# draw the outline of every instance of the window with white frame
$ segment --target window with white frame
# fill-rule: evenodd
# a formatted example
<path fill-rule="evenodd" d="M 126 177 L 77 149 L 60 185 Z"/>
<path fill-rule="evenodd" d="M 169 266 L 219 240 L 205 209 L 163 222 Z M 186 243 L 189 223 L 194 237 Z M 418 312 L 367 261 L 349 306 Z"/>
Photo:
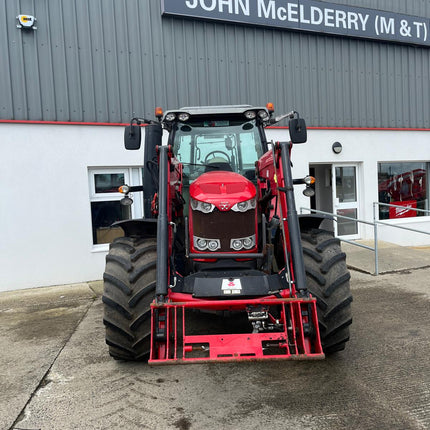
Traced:
<path fill-rule="evenodd" d="M 122 185 L 127 184 L 133 186 L 138 185 L 142 185 L 142 173 L 141 169 L 135 168 L 89 168 L 89 175 L 90 199 L 91 210 L 92 232 L 92 240 L 94 245 L 106 244 L 111 242 L 117 237 L 123 236 L 123 230 L 119 227 L 110 227 L 114 222 L 126 219 L 142 217 L 143 210 L 141 193 L 136 193 L 130 196 L 134 202 L 132 206 L 126 206 L 121 204 L 121 200 L 124 196 L 118 192 L 118 188 Z"/>

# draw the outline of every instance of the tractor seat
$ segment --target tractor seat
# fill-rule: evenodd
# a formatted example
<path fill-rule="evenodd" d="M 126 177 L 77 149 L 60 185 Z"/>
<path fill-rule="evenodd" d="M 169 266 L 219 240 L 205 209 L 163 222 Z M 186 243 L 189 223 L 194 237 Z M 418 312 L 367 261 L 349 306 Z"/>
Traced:
<path fill-rule="evenodd" d="M 207 164 L 205 168 L 205 172 L 214 171 L 233 171 L 233 170 L 230 164 L 225 158 L 221 157 L 215 157 L 211 159 L 210 159 Z"/>

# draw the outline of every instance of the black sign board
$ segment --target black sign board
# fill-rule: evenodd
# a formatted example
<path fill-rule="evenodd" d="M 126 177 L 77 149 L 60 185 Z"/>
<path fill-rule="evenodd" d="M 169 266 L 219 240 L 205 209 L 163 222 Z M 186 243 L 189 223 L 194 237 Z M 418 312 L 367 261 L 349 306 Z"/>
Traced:
<path fill-rule="evenodd" d="M 313 0 L 297 0 L 293 1 L 283 0 L 161 0 L 162 14 L 239 23 L 293 30 L 326 33 L 335 35 L 383 40 L 418 45 L 430 46 L 430 19 L 426 18 L 366 8 L 356 7 Z"/>

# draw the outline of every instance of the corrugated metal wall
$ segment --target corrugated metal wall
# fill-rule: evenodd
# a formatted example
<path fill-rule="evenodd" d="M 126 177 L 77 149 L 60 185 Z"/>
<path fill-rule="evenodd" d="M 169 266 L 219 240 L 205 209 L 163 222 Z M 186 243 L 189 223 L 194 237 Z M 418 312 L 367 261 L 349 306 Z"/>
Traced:
<path fill-rule="evenodd" d="M 273 101 L 278 112 L 296 109 L 314 126 L 397 127 L 430 127 L 430 49 L 403 45 L 234 25 L 173 18 L 161 18 L 160 0 L 0 0 L 0 119 L 102 122 L 126 122 L 134 115 L 153 116 L 153 107 L 159 105 L 166 109 L 187 105 L 234 104 L 242 103 L 261 104 Z M 337 3 L 387 10 L 430 18 L 430 0 L 330 0 Z M 19 13 L 36 15 L 38 30 L 25 32 L 16 28 L 16 17 Z"/>

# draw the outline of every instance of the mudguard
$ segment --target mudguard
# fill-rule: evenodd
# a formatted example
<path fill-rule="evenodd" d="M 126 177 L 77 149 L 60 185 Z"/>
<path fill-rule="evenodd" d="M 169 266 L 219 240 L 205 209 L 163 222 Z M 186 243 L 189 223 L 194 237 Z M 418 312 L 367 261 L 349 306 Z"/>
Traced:
<path fill-rule="evenodd" d="M 127 237 L 138 236 L 146 238 L 151 237 L 157 237 L 157 219 L 132 219 L 130 220 L 126 220 L 115 222 L 111 227 L 121 227 Z"/>
<path fill-rule="evenodd" d="M 306 230 L 312 228 L 318 229 L 323 221 L 326 219 L 333 219 L 333 217 L 328 215 L 312 214 L 302 214 L 298 216 L 300 229 L 301 231 Z"/>

